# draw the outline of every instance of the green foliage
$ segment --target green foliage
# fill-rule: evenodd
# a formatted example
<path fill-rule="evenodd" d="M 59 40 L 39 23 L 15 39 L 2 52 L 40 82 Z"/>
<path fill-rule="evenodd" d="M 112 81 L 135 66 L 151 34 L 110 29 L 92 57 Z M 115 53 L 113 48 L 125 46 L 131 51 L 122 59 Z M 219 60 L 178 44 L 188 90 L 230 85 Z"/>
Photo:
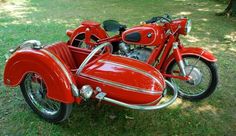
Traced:
<path fill-rule="evenodd" d="M 83 135 L 160 135 L 234 135 L 236 126 L 236 117 L 235 115 L 236 103 L 235 99 L 236 95 L 236 86 L 235 82 L 236 74 L 235 70 L 236 56 L 236 22 L 235 18 L 229 18 L 214 16 L 214 13 L 221 11 L 226 7 L 213 0 L 177 0 L 173 1 L 159 0 L 73 0 L 29 0 L 8 0 L 12 2 L 0 3 L 0 81 L 2 80 L 5 61 L 3 55 L 10 49 L 28 39 L 37 39 L 46 44 L 58 41 L 65 41 L 68 39 L 65 34 L 66 29 L 71 29 L 77 27 L 82 20 L 88 19 L 100 22 L 107 19 L 114 19 L 118 20 L 129 27 L 139 24 L 140 21 L 146 20 L 154 16 L 161 15 L 168 13 L 174 17 L 187 16 L 193 20 L 193 29 L 189 36 L 182 37 L 184 44 L 188 46 L 202 47 L 214 53 L 218 60 L 218 67 L 220 79 L 218 87 L 216 91 L 211 97 L 199 102 L 189 102 L 180 99 L 172 106 L 162 110 L 145 112 L 104 105 L 99 109 L 95 106 L 95 102 L 84 103 L 80 105 L 75 105 L 72 114 L 68 120 L 60 124 L 53 124 L 46 122 L 33 113 L 22 97 L 19 88 L 7 88 L 0 82 L 0 135 Z"/>

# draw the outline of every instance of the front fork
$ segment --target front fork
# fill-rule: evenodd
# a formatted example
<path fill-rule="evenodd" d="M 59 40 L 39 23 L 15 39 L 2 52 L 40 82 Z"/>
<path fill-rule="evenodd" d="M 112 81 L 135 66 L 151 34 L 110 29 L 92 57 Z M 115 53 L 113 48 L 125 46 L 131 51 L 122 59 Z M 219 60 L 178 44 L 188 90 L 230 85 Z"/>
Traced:
<path fill-rule="evenodd" d="M 180 75 L 176 76 L 172 74 L 169 74 L 163 73 L 163 76 L 170 78 L 174 78 L 182 80 L 186 80 L 186 81 L 190 80 L 190 78 L 186 73 L 185 68 L 185 64 L 187 63 L 185 63 L 179 50 L 181 48 L 182 48 L 181 44 L 180 46 L 178 42 L 174 42 L 173 45 L 173 54 L 176 61 L 180 70 L 181 71 L 174 71 L 180 73 Z"/>
<path fill-rule="evenodd" d="M 187 75 L 185 71 L 185 64 L 181 54 L 180 55 L 179 46 L 178 48 L 179 43 L 178 42 L 174 42 L 173 45 L 173 54 L 178 65 L 181 73 L 181 75 L 185 77 Z"/>
<path fill-rule="evenodd" d="M 191 79 L 190 78 L 187 74 L 185 70 L 185 66 L 186 64 L 182 57 L 181 52 L 180 54 L 180 49 L 184 47 L 178 43 L 180 42 L 174 42 L 172 43 L 173 45 L 173 52 L 174 58 L 176 61 L 178 65 L 179 69 L 179 71 L 175 71 L 173 72 L 181 74 L 179 75 L 168 74 L 164 72 L 165 73 L 162 73 L 164 77 L 169 78 L 174 78 L 187 81 Z"/>

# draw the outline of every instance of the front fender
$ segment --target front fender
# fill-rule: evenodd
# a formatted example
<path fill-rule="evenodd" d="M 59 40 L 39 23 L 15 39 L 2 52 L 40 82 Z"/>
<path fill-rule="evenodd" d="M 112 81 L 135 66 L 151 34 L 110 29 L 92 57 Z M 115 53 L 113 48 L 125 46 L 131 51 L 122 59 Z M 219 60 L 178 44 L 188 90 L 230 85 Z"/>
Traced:
<path fill-rule="evenodd" d="M 206 50 L 205 50 L 201 48 L 193 47 L 189 47 L 185 48 L 185 47 L 181 49 L 179 49 L 180 53 L 182 56 L 191 55 L 197 56 L 201 57 L 201 58 L 206 60 L 210 62 L 216 62 L 217 60 L 214 55 Z M 173 54 L 171 54 L 165 62 L 161 68 L 161 72 L 165 72 L 167 69 L 167 68 L 171 62 L 175 59 Z"/>
<path fill-rule="evenodd" d="M 77 35 L 84 33 L 85 33 L 86 30 L 89 30 L 92 35 L 99 39 L 104 39 L 108 37 L 108 36 L 105 30 L 104 30 L 99 26 L 95 26 L 97 27 L 93 26 L 93 27 L 91 26 L 80 25 L 79 27 L 74 30 L 67 30 L 67 32 L 66 32 L 69 37 L 70 37 L 69 43 L 70 45 L 73 40 L 74 42 L 74 38 L 75 39 Z"/>
<path fill-rule="evenodd" d="M 13 87 L 19 85 L 24 78 L 24 77 L 27 73 L 32 72 L 39 74 L 44 80 L 45 83 L 47 87 L 47 96 L 52 99 L 65 103 L 72 103 L 76 100 L 75 99 L 72 92 L 71 83 L 75 83 L 75 82 L 70 71 L 65 67 L 67 71 L 66 72 L 62 70 L 62 67 L 55 61 L 55 57 L 54 59 L 50 55 L 43 51 L 44 49 L 40 50 L 26 49 L 23 49 L 16 51 L 8 60 L 5 66 L 4 75 L 4 84 L 7 86 Z M 65 63 L 60 62 L 63 64 Z"/>

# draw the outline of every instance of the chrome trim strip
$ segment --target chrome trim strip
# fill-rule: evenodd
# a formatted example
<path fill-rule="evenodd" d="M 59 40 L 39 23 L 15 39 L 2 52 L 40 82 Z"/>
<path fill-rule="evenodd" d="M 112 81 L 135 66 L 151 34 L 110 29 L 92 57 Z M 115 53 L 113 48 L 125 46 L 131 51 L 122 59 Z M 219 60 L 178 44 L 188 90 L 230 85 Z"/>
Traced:
<path fill-rule="evenodd" d="M 162 92 L 155 92 L 152 90 L 148 90 L 136 87 L 131 86 L 129 85 L 123 84 L 108 80 L 104 79 L 94 76 L 89 75 L 87 74 L 81 73 L 80 75 L 84 77 L 89 78 L 95 80 L 99 82 L 102 82 L 110 85 L 116 87 L 129 90 L 132 91 L 144 93 L 149 94 L 162 94 Z"/>
<path fill-rule="evenodd" d="M 125 103 L 111 98 L 109 98 L 105 96 L 100 100 L 102 100 L 121 106 L 128 108 L 139 110 L 155 110 L 164 108 L 170 105 L 177 99 L 178 93 L 177 89 L 172 85 L 169 81 L 165 80 L 166 84 L 170 87 L 173 92 L 173 94 L 172 98 L 168 100 L 168 101 L 161 104 L 154 105 L 152 106 L 148 106 L 138 105 Z"/>
<path fill-rule="evenodd" d="M 79 97 L 79 92 L 77 87 L 76 86 L 75 84 L 74 86 L 72 79 L 71 79 L 69 74 L 67 70 L 61 61 L 54 55 L 50 52 L 44 49 L 41 49 L 41 51 L 45 53 L 51 57 L 59 66 L 62 70 L 63 72 L 66 76 L 71 86 L 72 92 L 73 95 L 77 97 L 78 95 Z"/>
<path fill-rule="evenodd" d="M 162 90 L 164 90 L 164 87 L 157 78 L 143 70 L 135 68 L 135 67 L 128 66 L 120 63 L 115 62 L 108 60 L 99 60 L 98 62 L 108 63 L 119 66 L 123 67 L 127 69 L 132 70 L 136 72 L 140 73 L 148 77 L 153 79 L 158 83 Z"/>
<path fill-rule="evenodd" d="M 68 72 L 67 71 L 65 67 L 57 57 L 50 52 L 44 49 L 40 50 L 47 54 L 54 60 L 55 60 L 55 61 L 60 67 L 63 71 L 70 83 L 71 85 L 73 83 Z"/>

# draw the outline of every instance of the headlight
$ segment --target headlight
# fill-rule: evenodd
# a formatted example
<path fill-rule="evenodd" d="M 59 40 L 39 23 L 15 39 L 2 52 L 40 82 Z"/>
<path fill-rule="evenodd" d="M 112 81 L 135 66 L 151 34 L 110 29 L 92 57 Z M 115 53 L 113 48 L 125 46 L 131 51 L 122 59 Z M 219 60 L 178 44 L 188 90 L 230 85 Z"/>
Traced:
<path fill-rule="evenodd" d="M 192 22 L 191 19 L 188 19 L 185 27 L 186 33 L 187 35 L 191 30 L 192 26 Z"/>
<path fill-rule="evenodd" d="M 90 98 L 92 96 L 93 92 L 93 90 L 91 86 L 89 85 L 85 85 L 81 87 L 83 88 L 80 89 L 80 94 L 85 100 Z"/>

